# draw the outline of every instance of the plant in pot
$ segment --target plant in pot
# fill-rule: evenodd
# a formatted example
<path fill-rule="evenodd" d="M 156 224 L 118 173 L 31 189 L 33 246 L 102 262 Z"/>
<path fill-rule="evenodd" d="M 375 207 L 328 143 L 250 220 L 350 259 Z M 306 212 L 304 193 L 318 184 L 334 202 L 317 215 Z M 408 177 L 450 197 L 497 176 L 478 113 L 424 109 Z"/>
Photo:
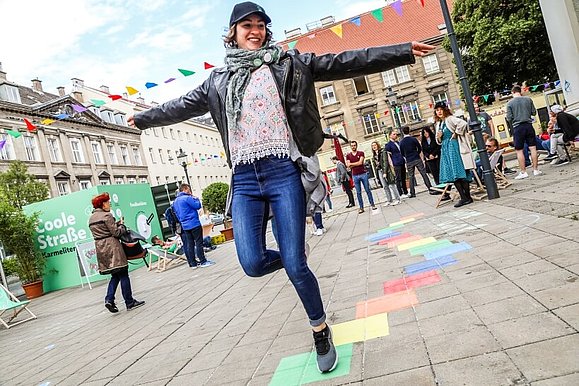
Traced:
<path fill-rule="evenodd" d="M 232 221 L 225 216 L 226 205 L 229 188 L 228 184 L 221 182 L 216 182 L 209 185 L 203 190 L 202 197 L 202 202 L 205 209 L 212 213 L 222 214 L 224 217 L 224 225 L 225 229 L 220 232 L 225 236 L 226 240 L 232 240 L 234 236 L 233 235 Z"/>

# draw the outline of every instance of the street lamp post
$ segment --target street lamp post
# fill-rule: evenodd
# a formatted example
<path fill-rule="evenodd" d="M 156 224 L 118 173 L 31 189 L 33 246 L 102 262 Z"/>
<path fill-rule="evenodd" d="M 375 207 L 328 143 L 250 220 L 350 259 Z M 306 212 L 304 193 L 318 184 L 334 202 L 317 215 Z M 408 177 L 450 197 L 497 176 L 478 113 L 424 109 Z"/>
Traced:
<path fill-rule="evenodd" d="M 393 119 L 394 123 L 394 126 L 399 127 L 400 127 L 400 123 L 398 115 L 396 110 L 397 106 L 397 93 L 389 86 L 387 90 L 388 90 L 386 97 L 390 106 L 392 110 Z"/>
<path fill-rule="evenodd" d="M 180 147 L 178 155 L 177 156 L 177 160 L 179 164 L 183 167 L 188 185 L 191 186 L 191 185 L 188 173 L 187 164 L 187 154 Z"/>
<path fill-rule="evenodd" d="M 480 123 L 476 117 L 472 95 L 470 91 L 468 82 L 460 53 L 453 26 L 446 0 L 440 0 L 441 7 L 447 30 L 453 54 L 455 60 L 469 115 L 469 126 L 474 135 L 483 171 L 483 179 L 486 187 L 488 199 L 500 198 L 493 172 L 490 167 L 489 159 L 482 133 Z"/>

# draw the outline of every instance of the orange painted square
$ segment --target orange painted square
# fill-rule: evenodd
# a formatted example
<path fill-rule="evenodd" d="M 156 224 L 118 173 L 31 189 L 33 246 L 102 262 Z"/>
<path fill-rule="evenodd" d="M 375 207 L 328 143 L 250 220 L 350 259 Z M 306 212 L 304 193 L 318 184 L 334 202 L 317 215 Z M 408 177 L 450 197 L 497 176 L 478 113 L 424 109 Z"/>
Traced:
<path fill-rule="evenodd" d="M 383 313 L 386 313 L 410 307 L 418 303 L 417 296 L 413 290 L 401 292 L 386 295 L 365 301 L 359 302 L 356 305 L 356 318 L 359 319 L 364 318 Z"/>
<path fill-rule="evenodd" d="M 384 283 L 384 294 L 391 294 L 409 289 L 416 288 L 439 282 L 441 280 L 440 276 L 436 270 L 433 270 L 425 272 L 407 276 L 399 279 L 389 281 Z"/>
<path fill-rule="evenodd" d="M 405 216 L 400 218 L 400 222 L 401 221 L 411 218 L 416 218 L 414 219 L 424 216 L 424 213 L 420 212 L 418 213 L 417 213 Z"/>

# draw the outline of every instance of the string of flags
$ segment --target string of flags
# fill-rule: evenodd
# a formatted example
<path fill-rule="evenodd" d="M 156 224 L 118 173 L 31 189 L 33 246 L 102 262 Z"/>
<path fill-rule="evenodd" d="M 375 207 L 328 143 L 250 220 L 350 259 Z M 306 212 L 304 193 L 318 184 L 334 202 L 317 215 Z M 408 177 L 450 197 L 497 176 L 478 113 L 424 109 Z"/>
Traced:
<path fill-rule="evenodd" d="M 527 92 L 532 91 L 530 92 L 542 91 L 550 89 L 559 87 L 561 84 L 560 80 L 556 80 L 555 82 L 547 82 L 543 84 L 537 84 L 535 85 L 522 87 L 522 92 Z M 474 101 L 478 103 L 481 97 L 486 102 L 488 102 L 490 97 L 492 96 L 496 97 L 497 92 L 493 93 L 486 94 L 473 96 Z M 510 92 L 510 90 L 502 90 L 505 92 Z"/>

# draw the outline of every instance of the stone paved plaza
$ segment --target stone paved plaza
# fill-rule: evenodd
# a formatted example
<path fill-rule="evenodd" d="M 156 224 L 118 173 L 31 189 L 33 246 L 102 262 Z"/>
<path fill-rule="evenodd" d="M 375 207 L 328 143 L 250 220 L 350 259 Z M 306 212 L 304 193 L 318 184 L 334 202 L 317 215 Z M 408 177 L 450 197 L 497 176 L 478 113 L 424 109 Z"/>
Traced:
<path fill-rule="evenodd" d="M 311 252 L 309 263 L 319 280 L 330 323 L 335 326 L 363 318 L 370 309 L 388 309 L 376 338 L 366 328 L 339 365 L 342 376 L 313 378 L 318 384 L 411 385 L 579 385 L 579 204 L 579 160 L 563 167 L 542 166 L 546 175 L 521 181 L 502 191 L 500 200 L 480 201 L 458 210 L 449 205 L 434 209 L 436 196 L 429 196 L 420 185 L 418 197 L 392 208 L 379 205 L 380 212 L 358 215 L 356 208 L 345 209 L 344 197 L 334 197 L 335 211 L 324 216 L 327 233 L 320 237 L 308 236 Z M 281 360 L 312 351 L 312 337 L 303 308 L 283 271 L 261 278 L 247 278 L 239 267 L 233 243 L 226 243 L 208 255 L 218 263 L 211 268 L 192 270 L 183 264 L 161 273 L 138 269 L 131 274 L 135 297 L 147 301 L 145 307 L 112 315 L 103 306 L 105 282 L 100 282 L 92 288 L 73 288 L 52 293 L 31 301 L 30 307 L 39 319 L 0 332 L 0 385 L 240 385 L 297 384 L 308 381 L 305 368 L 279 373 Z M 402 278 L 426 260 L 424 254 L 413 254 L 394 245 L 377 245 L 366 240 L 368 236 L 401 220 L 408 220 L 396 230 L 420 240 L 430 237 L 472 247 L 452 254 L 453 263 L 430 271 L 435 279 L 398 292 L 387 284 Z M 384 198 L 383 191 L 373 190 L 381 203 Z"/>

